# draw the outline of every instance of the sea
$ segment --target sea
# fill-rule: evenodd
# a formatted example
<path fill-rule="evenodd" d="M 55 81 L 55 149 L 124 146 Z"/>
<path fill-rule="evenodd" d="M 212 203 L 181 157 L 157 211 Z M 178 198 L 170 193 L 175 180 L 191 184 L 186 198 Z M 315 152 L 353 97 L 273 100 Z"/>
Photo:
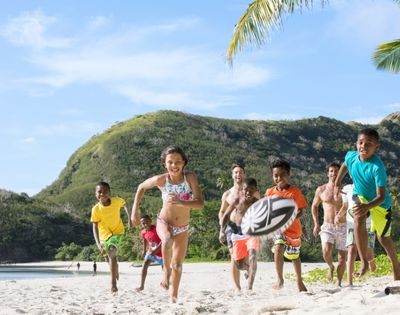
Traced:
<path fill-rule="evenodd" d="M 92 276 L 94 273 L 87 271 L 81 271 L 65 269 L 59 269 L 60 266 L 54 266 L 56 267 L 48 266 L 34 266 L 36 265 L 22 266 L 15 265 L 9 264 L 11 265 L 0 265 L 0 281 L 8 281 L 24 279 L 30 279 L 53 278 L 77 277 Z M 58 269 L 54 268 L 58 267 Z"/>

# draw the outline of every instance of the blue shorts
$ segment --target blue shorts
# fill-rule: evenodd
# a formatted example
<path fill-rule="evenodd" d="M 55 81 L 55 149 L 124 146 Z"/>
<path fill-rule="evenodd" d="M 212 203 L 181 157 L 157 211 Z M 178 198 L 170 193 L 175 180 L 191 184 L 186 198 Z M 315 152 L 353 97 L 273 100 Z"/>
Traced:
<path fill-rule="evenodd" d="M 163 258 L 159 256 L 155 255 L 152 255 L 148 252 L 147 252 L 144 258 L 145 263 L 146 261 L 150 261 L 152 263 L 156 263 L 162 266 L 163 266 Z"/>

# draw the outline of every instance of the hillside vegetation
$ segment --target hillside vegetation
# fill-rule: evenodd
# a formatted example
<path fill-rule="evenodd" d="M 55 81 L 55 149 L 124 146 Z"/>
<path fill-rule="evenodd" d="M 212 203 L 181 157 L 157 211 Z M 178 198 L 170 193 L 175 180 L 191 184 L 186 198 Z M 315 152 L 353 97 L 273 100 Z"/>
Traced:
<path fill-rule="evenodd" d="M 91 238 L 91 227 L 87 227 L 92 206 L 96 201 L 94 197 L 94 187 L 99 180 L 107 180 L 111 185 L 113 194 L 124 197 L 131 206 L 138 184 L 150 176 L 163 172 L 160 163 L 160 152 L 167 146 L 173 144 L 181 146 L 187 154 L 189 159 L 188 170 L 194 171 L 198 177 L 207 202 L 204 211 L 194 212 L 192 223 L 198 233 L 193 233 L 189 255 L 202 256 L 202 240 L 209 238 L 212 245 L 211 251 L 216 258 L 227 254 L 218 244 L 216 232 L 218 226 L 217 219 L 220 198 L 223 191 L 231 186 L 230 167 L 233 162 L 245 162 L 247 174 L 257 179 L 261 193 L 272 184 L 269 163 L 277 157 L 286 158 L 292 165 L 292 183 L 300 186 L 310 204 L 316 187 L 326 181 L 325 166 L 332 161 L 342 162 L 346 151 L 355 149 L 357 131 L 365 126 L 358 123 L 346 123 L 333 119 L 322 117 L 292 121 L 231 120 L 193 115 L 174 111 L 161 111 L 134 117 L 129 120 L 115 124 L 103 133 L 94 136 L 75 152 L 72 155 L 56 181 L 28 201 L 33 203 L 35 209 L 42 209 L 42 213 L 36 215 L 44 216 L 48 209 L 56 207 L 61 212 L 67 212 L 71 219 L 76 218 L 85 226 L 83 241 L 77 242 L 87 246 L 87 240 Z M 399 171 L 397 159 L 400 155 L 400 113 L 394 113 L 373 127 L 378 129 L 382 138 L 380 154 L 384 160 L 389 174 L 389 185 L 394 188 L 399 186 Z M 142 212 L 156 214 L 161 205 L 158 191 L 154 190 L 145 197 Z M 303 219 L 305 227 L 305 238 L 309 239 L 311 260 L 315 250 L 315 241 L 312 236 L 311 215 L 309 211 Z M 23 207 L 24 201 L 14 203 L 15 207 Z M 59 229 L 59 233 L 66 235 L 69 231 Z M 203 219 L 206 227 L 200 226 Z M 11 212 L 18 211 L 13 208 Z"/>

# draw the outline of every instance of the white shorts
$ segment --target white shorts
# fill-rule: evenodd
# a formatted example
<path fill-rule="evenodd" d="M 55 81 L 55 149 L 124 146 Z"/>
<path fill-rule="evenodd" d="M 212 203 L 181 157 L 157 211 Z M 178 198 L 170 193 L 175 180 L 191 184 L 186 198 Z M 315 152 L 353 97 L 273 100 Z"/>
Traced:
<path fill-rule="evenodd" d="M 321 226 L 320 236 L 322 244 L 323 243 L 328 243 L 335 244 L 337 250 L 346 251 L 346 238 L 347 234 L 346 227 L 346 223 L 340 224 L 338 225 L 326 223 Z"/>

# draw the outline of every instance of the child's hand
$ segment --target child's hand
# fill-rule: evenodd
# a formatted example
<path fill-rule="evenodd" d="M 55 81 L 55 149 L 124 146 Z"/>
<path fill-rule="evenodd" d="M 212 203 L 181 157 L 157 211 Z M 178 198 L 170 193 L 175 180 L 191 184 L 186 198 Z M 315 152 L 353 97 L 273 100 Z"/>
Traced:
<path fill-rule="evenodd" d="M 369 208 L 367 204 L 358 203 L 354 203 L 356 204 L 353 207 L 353 212 L 354 216 L 361 217 L 367 215 Z"/>
<path fill-rule="evenodd" d="M 220 231 L 219 238 L 220 243 L 223 245 L 227 244 L 226 243 L 226 237 L 224 232 L 222 231 Z"/>
<path fill-rule="evenodd" d="M 106 253 L 105 252 L 105 250 L 102 244 L 97 244 L 97 246 L 99 250 L 101 253 L 102 254 Z"/>
<path fill-rule="evenodd" d="M 169 193 L 167 197 L 167 202 L 170 204 L 179 204 L 181 203 L 180 199 L 176 196 L 177 195 L 173 193 Z"/>

